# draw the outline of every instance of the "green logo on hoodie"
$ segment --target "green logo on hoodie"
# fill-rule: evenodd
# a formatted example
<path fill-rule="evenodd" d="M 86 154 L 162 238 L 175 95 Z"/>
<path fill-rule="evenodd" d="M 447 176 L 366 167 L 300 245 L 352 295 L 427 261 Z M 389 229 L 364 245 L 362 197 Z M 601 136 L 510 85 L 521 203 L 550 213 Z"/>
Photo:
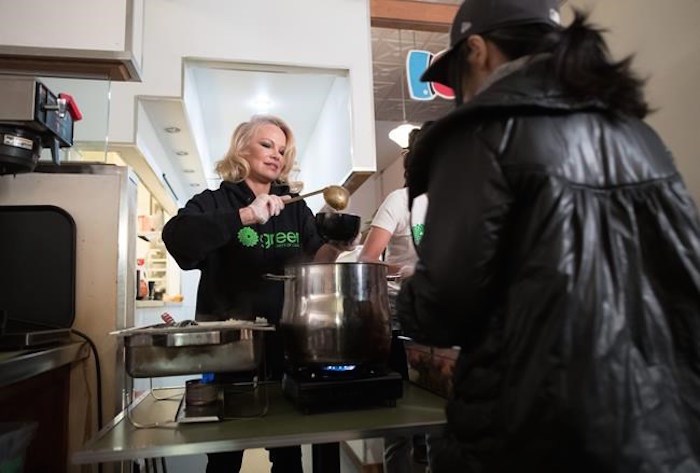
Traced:
<path fill-rule="evenodd" d="M 237 236 L 240 243 L 244 246 L 249 247 L 253 247 L 257 245 L 260 239 L 258 234 L 255 230 L 250 227 L 242 227 L 238 232 Z"/>
<path fill-rule="evenodd" d="M 251 248 L 260 244 L 264 249 L 277 248 L 299 248 L 301 245 L 301 239 L 299 233 L 290 231 L 286 232 L 267 233 L 259 234 L 251 227 L 243 227 L 238 232 L 237 236 L 239 241 L 243 246 Z"/>

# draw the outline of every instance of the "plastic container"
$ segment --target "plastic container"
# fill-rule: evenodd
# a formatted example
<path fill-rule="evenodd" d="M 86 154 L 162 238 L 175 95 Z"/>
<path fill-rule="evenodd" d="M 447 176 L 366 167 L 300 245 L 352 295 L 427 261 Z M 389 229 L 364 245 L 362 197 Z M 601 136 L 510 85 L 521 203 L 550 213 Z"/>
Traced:
<path fill-rule="evenodd" d="M 422 387 L 443 397 L 448 398 L 452 391 L 454 367 L 460 352 L 459 348 L 437 348 L 424 345 L 408 340 L 404 340 L 404 346 L 406 353 L 408 368 L 409 381 Z"/>
<path fill-rule="evenodd" d="M 22 473 L 24 470 L 24 463 L 26 451 L 30 444 L 36 429 L 36 423 L 8 422 L 0 422 L 0 473 Z"/>

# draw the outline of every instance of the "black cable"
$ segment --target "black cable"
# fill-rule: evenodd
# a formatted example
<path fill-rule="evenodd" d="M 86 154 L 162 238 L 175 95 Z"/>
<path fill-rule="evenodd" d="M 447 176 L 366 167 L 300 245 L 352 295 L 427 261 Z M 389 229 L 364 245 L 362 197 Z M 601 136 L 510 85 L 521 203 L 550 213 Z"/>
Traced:
<path fill-rule="evenodd" d="M 70 328 L 71 332 L 85 340 L 89 345 L 95 361 L 97 398 L 97 419 L 98 433 L 102 428 L 102 420 L 103 416 L 102 405 L 102 391 L 101 368 L 97 349 L 93 341 L 84 333 L 78 330 Z M 98 463 L 98 473 L 102 473 L 102 464 Z"/>
<path fill-rule="evenodd" d="M 102 429 L 102 391 L 101 370 L 99 358 L 95 344 L 87 335 L 75 329 L 71 329 L 71 332 L 86 340 L 90 347 L 95 361 L 97 394 L 97 419 L 98 431 Z"/>

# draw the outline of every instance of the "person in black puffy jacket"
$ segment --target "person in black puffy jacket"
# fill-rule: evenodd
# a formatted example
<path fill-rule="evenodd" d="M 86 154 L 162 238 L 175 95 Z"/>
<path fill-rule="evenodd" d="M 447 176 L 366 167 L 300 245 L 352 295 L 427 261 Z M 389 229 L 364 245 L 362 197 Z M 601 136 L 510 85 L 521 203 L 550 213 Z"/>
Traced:
<path fill-rule="evenodd" d="M 450 49 L 427 70 L 422 79 L 448 85 L 455 90 L 457 109 L 435 122 L 416 145 L 409 177 L 409 200 L 427 191 L 430 202 L 414 275 L 402 285 L 397 307 L 404 332 L 419 342 L 442 346 L 460 345 L 461 353 L 454 374 L 454 391 L 446 407 L 447 431 L 442 443 L 433 446 L 433 472 L 700 472 L 700 223 L 697 210 L 665 144 L 643 120 L 649 110 L 643 95 L 643 83 L 630 71 L 630 60 L 612 61 L 600 32 L 579 11 L 567 29 L 558 24 L 557 0 L 469 0 L 460 6 L 453 24 Z"/>

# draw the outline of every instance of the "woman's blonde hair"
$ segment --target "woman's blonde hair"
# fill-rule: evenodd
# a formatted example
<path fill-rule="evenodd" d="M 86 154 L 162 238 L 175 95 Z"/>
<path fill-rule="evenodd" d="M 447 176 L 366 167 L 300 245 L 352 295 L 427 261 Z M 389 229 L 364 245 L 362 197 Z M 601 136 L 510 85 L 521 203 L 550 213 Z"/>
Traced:
<path fill-rule="evenodd" d="M 237 126 L 232 135 L 229 148 L 223 159 L 217 162 L 215 170 L 224 181 L 241 182 L 247 177 L 250 171 L 250 167 L 246 157 L 246 149 L 251 142 L 255 133 L 260 126 L 267 124 L 275 125 L 282 130 L 286 138 L 286 145 L 284 155 L 284 164 L 279 178 L 279 182 L 287 182 L 289 174 L 294 164 L 296 153 L 296 148 L 294 136 L 289 126 L 280 118 L 270 115 L 254 115 L 248 122 L 244 122 Z"/>

